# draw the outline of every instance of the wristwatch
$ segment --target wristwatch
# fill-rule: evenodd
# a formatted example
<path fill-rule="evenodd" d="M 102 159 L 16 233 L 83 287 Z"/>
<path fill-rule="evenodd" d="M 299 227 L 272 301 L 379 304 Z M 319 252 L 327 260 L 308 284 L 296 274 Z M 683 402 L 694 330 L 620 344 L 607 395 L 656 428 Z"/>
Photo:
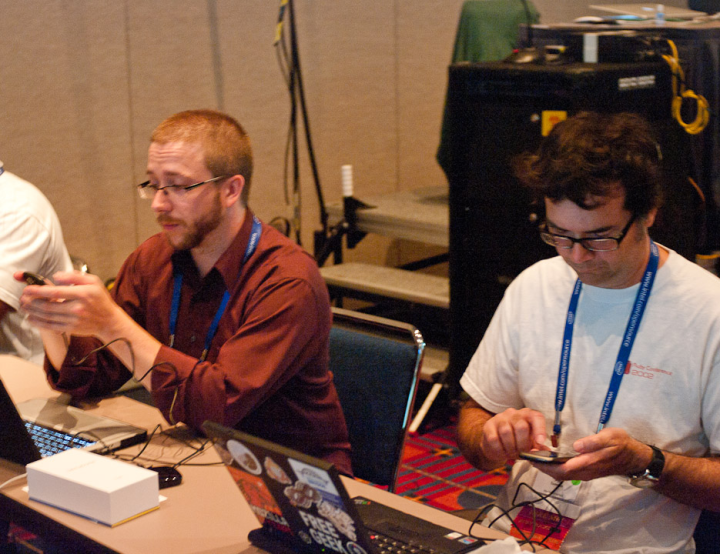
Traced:
<path fill-rule="evenodd" d="M 634 486 L 640 488 L 649 488 L 654 486 L 658 483 L 664 467 L 665 462 L 665 458 L 661 450 L 652 445 L 648 445 L 652 449 L 653 453 L 651 461 L 647 468 L 642 473 L 634 474 L 629 476 L 629 483 Z"/>

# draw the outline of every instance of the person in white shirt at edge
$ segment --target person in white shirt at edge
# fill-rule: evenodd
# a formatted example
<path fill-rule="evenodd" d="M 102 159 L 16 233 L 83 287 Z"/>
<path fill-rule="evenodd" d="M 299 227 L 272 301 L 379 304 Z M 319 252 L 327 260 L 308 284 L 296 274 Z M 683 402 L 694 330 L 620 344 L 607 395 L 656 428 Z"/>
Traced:
<path fill-rule="evenodd" d="M 459 411 L 458 443 L 467 460 L 482 470 L 493 470 L 515 459 L 511 475 L 484 523 L 521 537 L 511 525 L 511 518 L 530 536 L 534 520 L 561 524 L 551 537 L 562 552 L 674 553 L 695 551 L 693 532 L 701 509 L 720 511 L 720 366 L 720 278 L 651 240 L 648 231 L 656 217 L 662 192 L 658 146 L 647 123 L 635 114 L 599 114 L 584 112 L 557 125 L 535 154 L 522 155 L 514 164 L 518 178 L 534 192 L 546 210 L 540 238 L 556 247 L 559 256 L 533 264 L 511 283 L 460 383 L 470 397 Z M 535 450 L 577 453 L 569 462 L 549 464 L 518 459 L 521 452 Z M 502 511 L 557 489 L 550 500 L 560 513 L 546 503 L 534 514 L 531 506 L 512 509 L 507 517 Z"/>
<path fill-rule="evenodd" d="M 17 270 L 29 271 L 48 277 L 57 272 L 72 270 L 72 264 L 63 240 L 62 230 L 56 214 L 47 198 L 33 185 L 5 169 L 0 161 L 0 354 L 11 354 L 41 365 L 44 359 L 44 349 L 39 331 L 30 324 L 26 314 L 19 310 L 20 300 L 25 284 L 16 280 L 13 275 Z"/>

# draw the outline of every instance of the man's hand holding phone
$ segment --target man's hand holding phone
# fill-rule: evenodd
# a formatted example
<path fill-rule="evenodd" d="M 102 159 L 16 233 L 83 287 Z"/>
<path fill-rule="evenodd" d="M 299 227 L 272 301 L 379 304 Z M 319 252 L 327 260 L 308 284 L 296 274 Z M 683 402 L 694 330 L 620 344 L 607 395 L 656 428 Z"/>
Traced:
<path fill-rule="evenodd" d="M 527 408 L 517 409 L 508 409 L 493 416 L 483 424 L 482 437 L 480 446 L 486 459 L 502 463 L 509 459 L 516 459 L 521 452 L 535 451 L 545 448 L 544 443 L 547 437 L 546 432 L 545 419 L 541 412 Z"/>

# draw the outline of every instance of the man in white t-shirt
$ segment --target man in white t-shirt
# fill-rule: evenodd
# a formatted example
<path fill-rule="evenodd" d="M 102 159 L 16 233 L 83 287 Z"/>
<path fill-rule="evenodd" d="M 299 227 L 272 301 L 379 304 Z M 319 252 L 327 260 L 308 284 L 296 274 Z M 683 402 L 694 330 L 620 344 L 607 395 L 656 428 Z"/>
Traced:
<path fill-rule="evenodd" d="M 34 272 L 50 278 L 55 272 L 72 270 L 72 264 L 64 243 L 61 227 L 56 214 L 46 197 L 32 184 L 5 170 L 0 161 L 0 354 L 12 354 L 39 364 L 43 363 L 44 355 L 43 344 L 38 331 L 30 325 L 25 314 L 19 311 L 19 299 L 25 285 L 13 278 L 13 273 L 20 270 Z"/>
<path fill-rule="evenodd" d="M 462 453 L 477 467 L 488 471 L 515 459 L 509 480 L 484 522 L 520 537 L 531 537 L 566 552 L 674 553 L 694 552 L 693 531 L 701 509 L 720 511 L 720 351 L 720 279 L 650 239 L 649 233 L 662 198 L 657 146 L 647 124 L 637 115 L 581 113 L 556 126 L 535 155 L 526 155 L 517 166 L 518 177 L 544 201 L 546 221 L 541 228 L 541 239 L 557 248 L 558 257 L 542 261 L 525 270 L 509 287 L 460 383 L 470 397 L 459 413 L 458 438 Z M 552 451 L 552 455 L 575 455 L 565 463 L 529 462 L 520 455 L 527 452 Z"/>

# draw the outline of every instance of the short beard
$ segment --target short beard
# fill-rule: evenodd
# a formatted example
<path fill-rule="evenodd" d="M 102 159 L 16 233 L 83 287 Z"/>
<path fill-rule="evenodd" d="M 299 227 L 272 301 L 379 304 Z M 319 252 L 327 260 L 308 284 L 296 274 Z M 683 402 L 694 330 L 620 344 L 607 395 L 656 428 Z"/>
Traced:
<path fill-rule="evenodd" d="M 219 193 L 214 196 L 213 202 L 208 212 L 188 229 L 187 235 L 181 240 L 180 244 L 173 246 L 177 250 L 191 250 L 200 245 L 211 232 L 218 228 L 222 220 L 222 206 Z"/>

